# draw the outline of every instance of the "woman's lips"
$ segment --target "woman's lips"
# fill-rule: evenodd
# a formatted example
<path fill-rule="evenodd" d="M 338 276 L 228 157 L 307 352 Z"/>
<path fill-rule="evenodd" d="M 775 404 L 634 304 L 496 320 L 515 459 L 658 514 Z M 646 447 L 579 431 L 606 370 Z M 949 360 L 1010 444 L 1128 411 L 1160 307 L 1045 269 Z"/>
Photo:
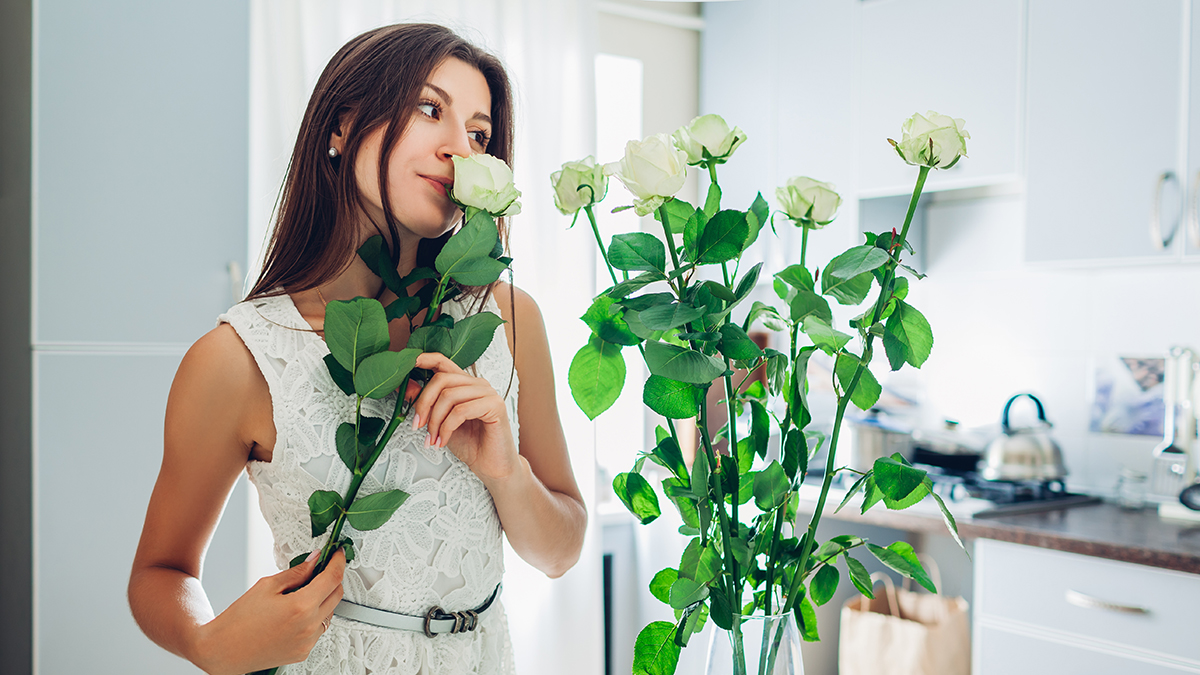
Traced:
<path fill-rule="evenodd" d="M 428 176 L 420 176 L 430 183 L 443 194 L 447 194 L 450 185 L 442 180 Z"/>

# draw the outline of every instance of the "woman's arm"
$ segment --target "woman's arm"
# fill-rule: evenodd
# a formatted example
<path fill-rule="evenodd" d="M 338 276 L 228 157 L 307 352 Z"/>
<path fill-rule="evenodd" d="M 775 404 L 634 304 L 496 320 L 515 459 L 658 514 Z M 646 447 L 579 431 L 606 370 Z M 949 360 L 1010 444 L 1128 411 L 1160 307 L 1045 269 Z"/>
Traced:
<path fill-rule="evenodd" d="M 439 371 L 424 389 L 415 406 L 417 427 L 426 426 L 435 442 L 449 446 L 478 475 L 490 491 L 506 535 L 514 550 L 525 560 L 551 577 L 559 577 L 574 565 L 580 555 L 587 521 L 586 508 L 573 474 L 557 407 L 550 353 L 542 317 L 534 300 L 522 291 L 499 283 L 495 290 L 520 383 L 518 402 L 520 421 L 519 448 L 512 447 L 510 427 L 503 401 L 489 385 L 482 385 L 440 354 L 423 354 L 416 365 Z"/>
<path fill-rule="evenodd" d="M 341 573 L 345 562 L 340 556 L 309 586 L 286 596 L 283 591 L 300 585 L 315 566 L 315 560 L 261 581 L 216 618 L 199 580 L 204 554 L 234 484 L 256 444 L 270 449 L 275 441 L 271 416 L 269 391 L 251 355 L 232 328 L 224 324 L 201 338 L 184 357 L 172 386 L 166 410 L 163 463 L 151 497 L 127 592 L 135 620 L 151 640 L 211 673 L 242 673 L 303 660 L 324 628 L 322 624 L 341 597 Z"/>

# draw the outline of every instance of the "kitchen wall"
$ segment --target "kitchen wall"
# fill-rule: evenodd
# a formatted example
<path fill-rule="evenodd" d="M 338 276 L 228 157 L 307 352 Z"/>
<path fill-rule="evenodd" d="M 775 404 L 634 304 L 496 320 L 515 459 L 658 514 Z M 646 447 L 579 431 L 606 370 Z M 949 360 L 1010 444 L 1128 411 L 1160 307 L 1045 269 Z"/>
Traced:
<path fill-rule="evenodd" d="M 1103 492 L 1111 490 L 1122 465 L 1149 470 L 1151 449 L 1160 439 L 1154 437 L 1099 434 L 1086 431 L 1096 363 L 1118 355 L 1165 354 L 1171 345 L 1200 346 L 1200 265 L 1164 262 L 1152 265 L 1096 264 L 1077 267 L 1032 265 L 1023 263 L 1024 200 L 1018 188 L 939 193 L 934 195 L 926 211 L 924 251 L 928 278 L 914 285 L 914 301 L 924 312 L 936 334 L 934 352 L 916 377 L 923 390 L 927 422 L 942 417 L 958 419 L 964 427 L 997 424 L 1005 401 L 1013 394 L 1028 391 L 1042 399 L 1056 439 L 1062 446 L 1072 488 Z M 1032 405 L 1024 413 L 1032 420 Z"/>

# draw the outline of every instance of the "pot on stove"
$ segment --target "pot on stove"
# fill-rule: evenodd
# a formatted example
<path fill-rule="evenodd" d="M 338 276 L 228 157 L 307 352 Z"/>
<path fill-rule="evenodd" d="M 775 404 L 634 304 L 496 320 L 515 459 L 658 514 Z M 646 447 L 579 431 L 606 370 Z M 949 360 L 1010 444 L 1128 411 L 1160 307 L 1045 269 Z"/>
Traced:
<path fill-rule="evenodd" d="M 990 443 L 979 466 L 979 473 L 985 480 L 1022 481 L 1046 481 L 1059 480 L 1066 476 L 1067 472 L 1063 464 L 1061 450 L 1048 433 L 1052 425 L 1047 421 L 1042 403 L 1033 394 L 1023 393 L 1014 396 L 1007 401 L 1002 414 L 1002 435 Z M 1036 404 L 1038 419 L 1035 424 L 1025 427 L 1015 427 L 1010 424 L 1010 410 L 1014 402 L 1025 396 Z"/>

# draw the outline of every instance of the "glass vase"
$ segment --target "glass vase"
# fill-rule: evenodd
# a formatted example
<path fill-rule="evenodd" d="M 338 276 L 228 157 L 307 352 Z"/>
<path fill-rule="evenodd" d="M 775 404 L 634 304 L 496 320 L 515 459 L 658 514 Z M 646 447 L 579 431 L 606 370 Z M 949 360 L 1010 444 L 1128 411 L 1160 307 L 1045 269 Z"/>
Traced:
<path fill-rule="evenodd" d="M 734 617 L 734 629 L 724 630 L 714 626 L 705 671 L 706 675 L 802 675 L 801 638 L 792 612 L 783 615 Z"/>

